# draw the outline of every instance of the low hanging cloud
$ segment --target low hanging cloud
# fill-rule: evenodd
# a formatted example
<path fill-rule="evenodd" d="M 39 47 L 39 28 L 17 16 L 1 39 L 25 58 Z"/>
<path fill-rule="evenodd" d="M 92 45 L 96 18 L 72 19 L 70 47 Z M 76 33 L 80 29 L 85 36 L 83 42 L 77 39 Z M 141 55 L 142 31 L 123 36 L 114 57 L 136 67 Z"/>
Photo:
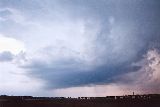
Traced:
<path fill-rule="evenodd" d="M 160 68 L 160 55 L 159 51 L 153 50 L 155 51 L 151 51 L 151 52 L 147 54 L 149 55 L 148 58 L 149 62 L 148 67 L 145 68 L 147 73 L 148 73 L 148 83 L 146 78 L 146 81 L 144 81 L 144 87 L 145 87 L 144 89 L 147 89 L 149 86 L 149 90 L 152 92 L 156 92 L 159 93 L 160 85 L 160 78 L 159 80 L 160 74 L 160 70 L 159 72 Z M 141 88 L 143 89 L 143 87 Z"/>
<path fill-rule="evenodd" d="M 151 49 L 145 54 L 141 60 L 131 65 L 134 66 L 141 66 L 141 68 L 137 70 L 135 71 L 137 72 L 129 72 L 123 75 L 118 76 L 115 78 L 113 78 L 117 80 L 113 82 L 113 81 L 103 85 L 88 85 L 81 87 L 72 87 L 59 89 L 53 90 L 53 93 L 58 96 L 66 96 L 64 97 L 70 96 L 74 97 L 79 96 L 94 96 L 100 97 L 98 96 L 117 95 L 123 95 L 132 94 L 132 92 L 135 92 L 135 94 L 146 94 L 159 93 L 160 91 L 160 78 L 159 80 L 160 74 L 160 70 L 159 72 L 160 66 L 160 54 L 159 50 L 155 49 Z"/>
<path fill-rule="evenodd" d="M 16 60 L 14 60 L 15 65 L 24 71 L 26 76 L 32 79 L 39 79 L 44 82 L 45 85 L 43 90 L 53 90 L 61 88 L 62 90 L 69 89 L 69 90 L 75 87 L 90 87 L 94 88 L 94 86 L 99 87 L 98 89 L 102 90 L 103 86 L 108 89 L 113 90 L 112 86 L 118 90 L 121 88 L 126 90 L 126 89 L 133 86 L 128 84 L 133 84 L 136 88 L 141 87 L 143 90 L 143 87 L 147 89 L 152 84 L 153 89 L 156 89 L 156 85 L 153 85 L 153 81 L 158 84 L 158 79 L 154 79 L 146 84 L 141 81 L 149 78 L 150 74 L 158 75 L 160 73 L 152 71 L 158 71 L 159 67 L 154 67 L 160 65 L 155 65 L 151 67 L 150 61 L 154 63 L 154 60 L 147 59 L 149 54 L 157 54 L 157 60 L 160 48 L 160 33 L 159 28 L 160 22 L 159 1 L 141 0 L 85 0 L 71 0 L 66 2 L 65 0 L 56 0 L 52 1 L 48 0 L 32 0 L 30 1 L 22 0 L 18 2 L 9 0 L 1 0 L 0 5 L 1 6 L 0 13 L 4 13 L 0 15 L 0 33 L 5 34 L 0 37 L 0 43 L 4 43 L 0 46 L 1 58 L 5 61 L 13 60 L 9 53 L 5 53 L 8 51 L 16 56 Z M 135 79 L 134 76 L 140 76 Z"/>
<path fill-rule="evenodd" d="M 144 1 L 128 1 L 120 2 L 110 1 L 106 1 L 104 6 L 104 1 L 102 1 L 97 4 L 98 8 L 94 8 L 94 2 L 86 2 L 84 1 L 79 3 L 75 2 L 68 3 L 63 7 L 67 10 L 61 10 L 68 12 L 69 10 L 69 18 L 67 15 L 67 22 L 68 20 L 70 25 L 73 22 L 84 22 L 78 26 L 79 31 L 75 30 L 74 25 L 69 27 L 76 32 L 73 32 L 67 29 L 67 33 L 65 35 L 61 34 L 61 40 L 60 44 L 56 44 L 59 42 L 54 42 L 55 44 L 49 44 L 47 48 L 40 49 L 41 51 L 37 51 L 35 57 L 31 58 L 28 64 L 24 66 L 30 76 L 41 79 L 47 82 L 46 87 L 50 89 L 60 88 L 64 88 L 90 85 L 105 84 L 117 82 L 116 78 L 129 72 L 139 72 L 142 66 L 133 66 L 131 64 L 141 60 L 146 53 L 152 48 L 158 48 L 152 44 L 159 43 L 159 26 L 155 23 L 160 23 L 160 20 L 155 17 L 160 14 L 158 12 L 159 7 L 155 8 L 151 8 L 154 6 L 150 3 L 157 4 L 157 2 L 148 1 L 144 3 Z M 71 38 L 65 38 L 68 37 L 75 37 L 74 33 L 76 34 L 78 33 L 81 35 L 76 35 L 78 39 L 74 39 L 79 41 L 75 41 Z M 61 6 L 58 1 L 58 6 L 58 10 Z M 75 16 L 76 20 L 71 19 Z M 81 46 L 81 40 L 84 40 L 82 44 Z M 90 16 L 86 15 L 91 12 Z M 83 9 L 87 10 L 83 13 Z M 78 8 L 74 6 L 77 4 Z M 54 38 L 50 40 L 54 41 Z M 110 6 L 105 6 L 108 4 Z M 86 18 L 88 20 L 83 20 Z M 77 16 L 74 14 L 77 13 Z M 73 46 L 76 45 L 76 47 Z M 77 49 L 80 48 L 80 50 Z"/>
<path fill-rule="evenodd" d="M 1 53 L 0 54 L 0 62 L 12 61 L 14 57 L 14 55 L 8 51 L 6 51 Z"/>
<path fill-rule="evenodd" d="M 155 49 L 151 49 L 153 50 L 149 50 L 142 60 L 134 64 L 134 65 L 138 65 L 141 66 L 141 70 L 140 68 L 137 72 L 133 73 L 129 73 L 121 77 L 123 78 L 122 80 L 124 83 L 125 85 L 125 81 L 130 81 L 127 83 L 128 85 L 128 87 L 133 87 L 128 84 L 131 84 L 134 86 L 135 90 L 136 89 L 142 92 L 142 93 L 146 91 L 153 93 L 159 93 L 160 91 L 159 92 L 160 86 L 159 88 L 160 84 L 160 78 L 159 80 L 160 74 L 160 54 L 159 50 Z"/>

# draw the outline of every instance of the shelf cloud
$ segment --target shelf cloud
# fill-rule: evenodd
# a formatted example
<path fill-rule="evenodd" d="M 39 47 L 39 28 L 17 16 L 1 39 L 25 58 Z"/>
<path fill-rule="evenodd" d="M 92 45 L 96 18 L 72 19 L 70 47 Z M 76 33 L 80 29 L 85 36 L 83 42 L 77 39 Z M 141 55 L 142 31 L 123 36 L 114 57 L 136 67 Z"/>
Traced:
<path fill-rule="evenodd" d="M 160 30 L 159 32 L 160 24 L 159 14 L 160 6 L 159 8 L 160 2 L 155 0 L 98 0 L 72 0 L 68 1 L 64 0 L 32 0 L 28 1 L 22 0 L 21 1 L 15 0 L 0 0 L 0 63 L 3 63 L 0 67 L 4 67 L 4 63 L 14 67 L 12 70 L 6 68 L 8 74 L 3 76 L 13 75 L 14 74 L 8 73 L 17 69 L 27 78 L 31 78 L 27 81 L 37 81 L 34 83 L 38 84 L 39 90 L 37 93 L 29 91 L 25 94 L 43 95 L 42 91 L 46 92 L 46 96 L 49 96 L 51 91 L 53 96 L 65 95 L 65 93 L 78 92 L 77 97 L 81 93 L 80 89 L 86 89 L 86 94 L 98 96 L 108 93 L 115 89 L 117 94 L 125 94 L 125 92 L 120 89 L 130 92 L 131 89 L 140 93 L 158 92 L 160 87 L 158 87 L 159 81 L 158 77 L 159 73 Z M 18 80 L 19 90 L 25 82 L 23 82 L 23 77 Z M 0 75 L 4 73 L 3 69 L 0 74 Z M 14 80 L 9 82 L 14 84 Z M 30 87 L 35 85 L 30 83 Z M 91 93 L 87 92 L 92 89 Z M 4 81 L 2 77 L 0 81 Z M 100 93 L 97 89 L 102 91 Z M 103 90 L 104 87 L 107 91 Z M 149 81 L 146 84 L 145 81 Z M 22 93 L 14 92 L 18 94 Z"/>

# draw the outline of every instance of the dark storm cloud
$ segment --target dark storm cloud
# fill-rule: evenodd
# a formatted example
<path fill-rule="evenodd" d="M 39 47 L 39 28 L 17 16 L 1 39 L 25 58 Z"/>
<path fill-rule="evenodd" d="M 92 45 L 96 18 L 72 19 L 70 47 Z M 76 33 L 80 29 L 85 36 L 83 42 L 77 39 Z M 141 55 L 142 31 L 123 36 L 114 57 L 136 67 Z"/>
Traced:
<path fill-rule="evenodd" d="M 45 87 L 51 89 L 60 88 L 64 88 L 71 87 L 88 85 L 103 84 L 109 83 L 116 82 L 115 78 L 113 77 L 120 75 L 124 74 L 124 73 L 137 71 L 137 70 L 141 68 L 138 66 L 132 66 L 132 67 L 125 65 L 127 64 L 112 66 L 106 66 L 108 65 L 98 67 L 94 69 L 90 70 L 83 70 L 83 66 L 84 68 L 85 66 L 75 61 L 73 59 L 65 61 L 51 63 L 52 64 L 46 64 L 42 62 L 33 62 L 31 65 L 27 66 L 27 68 L 29 71 L 29 75 L 35 77 L 39 78 L 46 81 L 46 83 L 49 84 Z M 25 67 L 26 69 L 26 65 Z"/>
<path fill-rule="evenodd" d="M 11 60 L 13 59 L 14 55 L 8 51 L 3 51 L 5 52 L 0 53 L 0 62 L 12 61 Z"/>
<path fill-rule="evenodd" d="M 50 64 L 47 64 L 39 61 L 35 62 L 34 61 L 29 65 L 25 67 L 28 71 L 28 73 L 34 77 L 40 78 L 44 80 L 48 83 L 46 87 L 53 88 L 59 88 L 79 86 L 89 85 L 96 84 L 105 84 L 115 82 L 117 81 L 113 78 L 119 75 L 122 75 L 129 72 L 137 71 L 141 68 L 136 66 L 131 66 L 131 64 L 143 58 L 142 56 L 151 48 L 157 48 L 160 42 L 160 30 L 159 32 L 160 24 L 160 2 L 156 0 L 112 0 L 102 0 L 98 1 L 92 0 L 85 0 L 63 1 L 58 2 L 61 8 L 61 2 L 63 2 L 62 6 L 66 12 L 70 12 L 72 17 L 77 19 L 87 19 L 85 20 L 93 19 L 95 22 L 90 22 L 92 23 L 100 22 L 101 28 L 95 38 L 93 42 L 92 50 L 94 51 L 94 55 L 97 56 L 97 60 L 103 63 L 102 65 L 85 71 L 78 68 L 86 67 L 81 63 L 77 62 L 74 58 L 71 60 L 65 60 L 61 58 L 58 62 L 54 62 Z M 86 27 L 86 31 L 90 28 Z"/>
<path fill-rule="evenodd" d="M 64 2 L 65 7 L 69 8 L 69 12 L 72 12 L 73 17 L 76 18 L 84 18 L 88 19 L 92 18 L 96 20 L 101 22 L 101 29 L 99 33 L 97 34 L 97 38 L 95 42 L 95 47 L 97 47 L 93 50 L 102 50 L 99 48 L 104 48 L 103 53 L 106 54 L 107 51 L 112 51 L 110 44 L 112 44 L 113 41 L 109 39 L 108 35 L 112 35 L 111 31 L 115 29 L 119 26 L 117 33 L 114 38 L 119 38 L 120 41 L 122 37 L 126 38 L 127 39 L 123 39 L 122 43 L 129 42 L 125 45 L 129 45 L 123 47 L 125 48 L 119 51 L 124 51 L 124 53 L 123 53 L 116 57 L 120 57 L 125 58 L 122 56 L 126 53 L 134 51 L 132 56 L 137 56 L 133 58 L 140 60 L 139 59 L 139 57 L 142 57 L 142 54 L 146 53 L 149 47 L 150 48 L 159 47 L 159 42 L 160 38 L 159 31 L 160 19 L 159 21 L 160 12 L 159 14 L 160 6 L 160 2 L 155 0 L 151 1 L 149 0 L 143 1 L 145 0 L 123 0 L 125 1 L 120 0 L 116 1 L 117 0 L 101 0 L 98 2 L 95 0 L 80 0 L 82 1 L 75 0 L 67 1 L 63 0 L 59 2 L 61 3 Z M 109 22 L 110 17 L 113 17 L 115 21 L 115 24 L 111 26 Z M 118 40 L 116 45 L 120 45 L 122 44 L 118 42 Z M 106 57 L 105 55 L 103 56 Z M 132 58 L 131 61 L 132 63 Z"/>

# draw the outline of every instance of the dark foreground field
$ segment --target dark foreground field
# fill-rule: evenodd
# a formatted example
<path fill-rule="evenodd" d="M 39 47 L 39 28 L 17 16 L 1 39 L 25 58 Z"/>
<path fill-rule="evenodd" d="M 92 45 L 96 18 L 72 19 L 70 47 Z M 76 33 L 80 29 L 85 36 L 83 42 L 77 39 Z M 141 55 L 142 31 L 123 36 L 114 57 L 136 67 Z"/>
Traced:
<path fill-rule="evenodd" d="M 160 95 L 156 94 L 151 94 L 153 95 L 136 95 L 120 96 L 116 96 L 98 97 L 85 97 L 73 98 L 55 97 L 40 97 L 22 96 L 0 96 L 0 107 L 160 107 Z"/>

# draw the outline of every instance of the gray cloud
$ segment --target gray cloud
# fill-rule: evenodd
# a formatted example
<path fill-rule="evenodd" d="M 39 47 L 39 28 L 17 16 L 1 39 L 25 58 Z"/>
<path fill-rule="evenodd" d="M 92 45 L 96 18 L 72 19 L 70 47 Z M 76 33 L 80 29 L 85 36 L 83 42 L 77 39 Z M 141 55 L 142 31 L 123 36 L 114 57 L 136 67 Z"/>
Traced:
<path fill-rule="evenodd" d="M 30 2 L 21 0 L 18 5 L 14 3 L 14 5 L 10 3 L 3 1 L 5 5 L 16 8 L 18 10 L 24 7 L 22 11 L 24 12 L 28 20 L 32 22 L 37 22 L 44 26 L 49 23 L 52 25 L 54 25 L 58 18 L 58 23 L 64 25 L 64 23 L 59 23 L 67 21 L 75 23 L 81 21 L 84 23 L 82 24 L 83 30 L 83 34 L 77 36 L 85 38 L 86 44 L 81 46 L 83 51 L 80 49 L 75 48 L 80 41 L 81 43 L 81 39 L 74 39 L 78 41 L 74 41 L 72 38 L 78 35 L 74 32 L 76 26 L 67 26 L 67 28 L 71 28 L 71 30 L 67 30 L 67 32 L 63 38 L 68 40 L 65 44 L 65 40 L 60 43 L 55 48 L 53 45 L 53 41 L 50 40 L 54 39 L 58 34 L 58 38 L 62 33 L 55 33 L 55 29 L 51 27 L 50 33 L 42 32 L 43 36 L 37 33 L 38 37 L 36 39 L 36 34 L 32 33 L 32 44 L 39 44 L 34 47 L 37 47 L 47 39 L 47 47 L 48 45 L 52 48 L 44 48 L 40 53 L 42 57 L 35 60 L 34 58 L 29 61 L 29 64 L 23 66 L 27 71 L 28 75 L 34 78 L 39 78 L 47 82 L 47 87 L 51 89 L 55 88 L 59 88 L 89 85 L 96 84 L 105 84 L 110 83 L 117 82 L 116 77 L 120 75 L 123 75 L 129 72 L 139 72 L 142 66 L 132 66 L 132 64 L 142 59 L 145 54 L 152 48 L 159 49 L 160 37 L 160 30 L 159 32 L 160 24 L 159 14 L 160 6 L 159 8 L 160 2 L 155 0 L 101 0 L 72 0 L 68 1 L 64 0 L 44 1 L 34 1 Z M 72 43 L 66 48 L 61 48 L 65 45 L 69 45 L 67 44 Z M 41 33 L 39 29 L 31 28 L 34 30 Z M 38 43 L 37 39 L 41 38 Z M 54 55 L 57 51 L 58 55 Z M 20 25 L 15 24 L 20 28 Z M 59 31 L 63 32 L 63 29 Z M 35 36 L 36 40 L 33 39 Z M 13 26 L 8 28 L 13 28 Z M 77 27 L 78 31 L 82 29 L 78 29 Z M 68 32 L 73 32 L 68 34 Z M 36 7 L 33 6 L 36 4 Z M 29 43 L 26 39 L 27 43 Z"/>
<path fill-rule="evenodd" d="M 92 85 L 101 84 L 105 84 L 115 82 L 117 81 L 115 77 L 122 75 L 129 72 L 134 72 L 141 68 L 139 67 L 141 66 L 131 66 L 127 63 L 117 64 L 112 66 L 110 65 L 103 65 L 95 67 L 91 66 L 85 65 L 83 60 L 75 58 L 69 57 L 71 58 L 66 58 L 62 56 L 61 58 L 56 61 L 54 59 L 51 59 L 51 62 L 47 63 L 48 62 L 38 60 L 32 61 L 27 65 L 25 65 L 22 67 L 26 69 L 29 76 L 35 78 L 39 78 L 45 81 L 46 83 L 46 88 L 49 89 L 63 88 L 79 86 Z M 52 56 L 49 57 L 52 58 Z"/>
<path fill-rule="evenodd" d="M 12 61 L 14 57 L 14 55 L 8 51 L 3 51 L 5 52 L 0 53 L 0 62 Z"/>
<path fill-rule="evenodd" d="M 135 89 L 133 90 L 138 91 L 141 93 L 146 93 L 144 92 L 151 93 L 159 93 L 160 86 L 159 88 L 160 82 L 159 78 L 160 74 L 159 70 L 160 68 L 160 54 L 159 50 L 155 49 L 153 49 L 149 50 L 146 54 L 147 55 L 144 55 L 143 59 L 142 59 L 133 65 L 138 65 L 142 67 L 136 71 L 138 72 L 130 72 L 120 76 L 119 79 L 117 78 L 120 81 L 117 83 L 122 84 L 131 89 Z"/>
<path fill-rule="evenodd" d="M 49 65 L 42 64 L 44 65 L 38 65 L 30 67 L 29 66 L 30 76 L 31 76 L 39 78 L 46 81 L 47 85 L 46 88 L 52 89 L 59 88 L 72 87 L 77 86 L 81 86 L 93 84 L 99 84 L 105 82 L 105 83 L 109 82 L 107 78 L 108 76 L 110 80 L 113 74 L 113 72 L 108 72 L 112 74 L 107 74 L 107 72 L 105 72 L 104 71 L 99 69 L 99 73 L 98 71 L 84 71 L 80 70 L 77 68 L 72 68 L 60 66 L 59 68 L 57 67 L 45 67 Z M 58 65 L 54 63 L 53 65 Z M 67 66 L 71 66 L 69 65 L 67 64 Z M 59 63 L 64 63 L 62 62 L 61 62 Z M 31 72 L 30 70 L 31 68 Z"/>
<path fill-rule="evenodd" d="M 73 1 L 66 4 L 65 8 L 69 7 L 69 11 L 73 10 L 71 14 L 74 16 L 75 14 L 79 18 L 85 18 L 87 12 L 83 13 L 83 8 L 87 9 L 88 12 L 91 12 L 91 16 L 87 16 L 89 20 L 89 18 L 94 16 L 95 21 L 97 20 L 101 22 L 101 28 L 91 45 L 92 45 L 93 56 L 95 57 L 95 61 L 102 62 L 102 65 L 95 68 L 86 72 L 80 70 L 77 66 L 84 67 L 81 65 L 73 60 L 67 60 L 65 64 L 63 59 L 59 59 L 59 61 L 54 63 L 50 65 L 43 63 L 39 66 L 39 62 L 33 63 L 32 62 L 33 66 L 29 67 L 31 74 L 42 79 L 46 80 L 49 84 L 48 86 L 52 88 L 62 87 L 68 87 L 81 85 L 96 84 L 104 84 L 109 82 L 113 82 L 113 77 L 118 75 L 122 75 L 125 73 L 134 71 L 136 70 L 130 70 L 130 64 L 140 59 L 147 50 L 150 43 L 155 41 L 155 38 L 159 38 L 158 34 L 159 25 L 160 20 L 156 17 L 160 15 L 158 11 L 159 9 L 158 5 L 160 3 L 153 1 L 154 2 L 148 1 L 117 1 L 119 2 L 113 1 L 104 1 L 93 3 L 96 1 L 82 1 L 79 3 Z M 91 22 L 86 25 L 86 31 L 91 29 L 87 27 L 91 25 L 90 24 L 94 26 L 95 22 Z M 113 16 L 113 22 L 112 24 L 108 21 Z M 57 63 L 61 65 L 57 67 Z M 53 67 L 47 67 L 51 65 Z M 66 65 L 68 67 L 62 67 Z"/>

